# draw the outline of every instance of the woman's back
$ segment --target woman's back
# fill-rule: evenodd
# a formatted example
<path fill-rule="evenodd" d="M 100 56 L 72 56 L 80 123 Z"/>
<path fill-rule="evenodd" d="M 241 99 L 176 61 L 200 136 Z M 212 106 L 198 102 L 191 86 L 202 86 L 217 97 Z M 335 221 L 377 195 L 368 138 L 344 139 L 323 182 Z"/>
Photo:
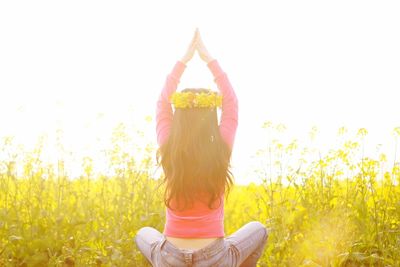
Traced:
<path fill-rule="evenodd" d="M 168 241 L 170 241 L 176 248 L 191 249 L 199 249 L 208 245 L 217 239 L 225 236 L 224 229 L 224 193 L 215 203 L 215 209 L 210 209 L 205 198 L 194 201 L 193 205 L 190 209 L 182 210 L 182 211 L 166 208 L 166 222 L 163 233 Z M 171 203 L 174 208 L 177 208 L 176 202 Z"/>
<path fill-rule="evenodd" d="M 214 208 L 209 207 L 206 195 L 202 198 L 195 200 L 192 208 L 180 211 L 166 207 L 166 221 L 163 234 L 178 247 L 201 247 L 210 243 L 216 239 L 224 236 L 224 197 L 224 193 L 213 202 Z M 231 151 L 233 146 L 238 122 L 238 102 L 234 91 L 225 72 L 221 68 L 217 60 L 214 59 L 207 64 L 222 95 L 222 108 L 220 124 L 218 126 L 219 134 L 223 141 Z M 160 147 L 167 142 L 171 131 L 172 115 L 172 109 L 166 102 L 175 91 L 179 82 L 180 78 L 187 66 L 179 61 L 175 65 L 172 72 L 167 76 L 167 80 L 164 87 L 157 104 L 157 139 Z M 171 206 L 174 206 L 175 202 L 171 201 Z"/>
<path fill-rule="evenodd" d="M 208 205 L 207 201 L 195 200 L 192 207 L 181 211 L 167 207 L 166 210 L 166 221 L 164 229 L 164 234 L 171 237 L 192 238 L 199 238 L 224 237 L 224 195 L 221 195 L 219 199 L 214 202 L 214 205 L 211 209 Z M 175 202 L 171 202 L 172 206 L 176 208 L 177 206 Z"/>

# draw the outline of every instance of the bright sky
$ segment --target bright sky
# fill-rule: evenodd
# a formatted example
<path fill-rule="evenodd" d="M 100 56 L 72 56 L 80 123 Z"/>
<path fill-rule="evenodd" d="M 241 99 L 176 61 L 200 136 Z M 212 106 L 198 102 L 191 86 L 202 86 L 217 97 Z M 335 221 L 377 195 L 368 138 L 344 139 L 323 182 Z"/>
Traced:
<path fill-rule="evenodd" d="M 193 35 L 195 27 L 199 28 L 207 48 L 228 75 L 239 99 L 239 122 L 232 162 L 238 184 L 253 181 L 251 156 L 266 143 L 265 132 L 260 128 L 264 121 L 286 124 L 290 136 L 300 139 L 315 125 L 320 129 L 321 144 L 327 148 L 335 141 L 334 137 L 339 127 L 346 126 L 354 133 L 361 126 L 369 130 L 368 142 L 372 144 L 382 143 L 392 152 L 392 129 L 400 125 L 399 93 L 400 85 L 400 3 L 396 1 L 263 1 L 84 1 L 75 1 L 0 1 L 0 91 L 1 95 L 0 116 L 0 136 L 13 134 L 21 144 L 32 144 L 40 133 L 52 133 L 58 127 L 64 127 L 66 145 L 70 150 L 79 151 L 96 146 L 96 137 L 104 139 L 118 121 L 134 124 L 146 131 L 146 138 L 155 143 L 155 121 L 144 127 L 144 117 L 149 115 L 154 118 L 156 101 L 166 77 L 177 60 L 182 57 Z M 205 64 L 196 54 L 182 77 L 178 90 L 188 87 L 208 87 L 218 90 Z"/>

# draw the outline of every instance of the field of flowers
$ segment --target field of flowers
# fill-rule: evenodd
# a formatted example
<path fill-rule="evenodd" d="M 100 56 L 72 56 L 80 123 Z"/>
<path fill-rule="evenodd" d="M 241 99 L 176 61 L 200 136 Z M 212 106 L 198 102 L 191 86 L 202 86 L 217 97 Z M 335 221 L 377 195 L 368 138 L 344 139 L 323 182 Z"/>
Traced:
<path fill-rule="evenodd" d="M 270 138 L 268 147 L 259 149 L 257 156 L 265 163 L 254 172 L 262 181 L 261 185 L 235 186 L 227 200 L 225 210 L 225 231 L 228 236 L 250 220 L 262 221 L 270 231 L 267 245 L 258 266 L 400 266 L 400 166 L 395 154 L 393 162 L 383 153 L 368 157 L 363 155 L 364 137 L 369 133 L 363 128 L 350 138 L 343 127 L 338 131 L 339 145 L 322 154 L 309 148 L 300 146 L 295 140 L 285 144 L 274 138 Z M 114 136 L 113 145 L 110 149 L 109 160 L 113 175 L 98 174 L 93 171 L 94 161 L 87 157 L 82 162 L 82 175 L 77 179 L 70 179 L 64 168 L 65 163 L 61 158 L 56 165 L 42 161 L 40 144 L 33 150 L 17 157 L 9 152 L 14 145 L 12 138 L 4 138 L 0 145 L 0 150 L 3 156 L 0 162 L 0 266 L 148 266 L 144 258 L 137 250 L 133 240 L 138 229 L 144 226 L 152 226 L 162 231 L 165 219 L 162 190 L 154 176 L 154 149 L 150 146 L 145 149 L 144 157 L 138 160 L 134 153 L 128 154 L 123 150 L 126 133 L 121 126 Z M 267 122 L 264 127 L 268 133 L 276 132 L 277 127 Z M 396 128 L 393 133 L 396 140 L 400 137 L 400 129 Z M 18 167 L 24 171 L 17 172 Z"/>

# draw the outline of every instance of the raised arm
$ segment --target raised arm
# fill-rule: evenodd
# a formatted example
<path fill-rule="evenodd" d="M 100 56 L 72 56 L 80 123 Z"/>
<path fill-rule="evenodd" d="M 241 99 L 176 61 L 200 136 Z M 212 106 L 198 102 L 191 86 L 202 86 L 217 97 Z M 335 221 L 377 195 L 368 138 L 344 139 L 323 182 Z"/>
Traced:
<path fill-rule="evenodd" d="M 219 129 L 222 137 L 231 148 L 233 148 L 234 141 L 238 124 L 238 100 L 231 84 L 226 73 L 222 69 L 219 64 L 217 60 L 212 58 L 210 54 L 206 48 L 199 33 L 197 46 L 197 50 L 202 60 L 206 62 L 208 67 L 212 73 L 214 77 L 214 81 L 217 85 L 223 97 L 222 104 L 221 120 L 220 121 Z"/>
<path fill-rule="evenodd" d="M 175 92 L 180 81 L 180 79 L 186 67 L 187 62 L 193 57 L 196 47 L 198 36 L 198 30 L 196 29 L 194 36 L 185 54 L 182 59 L 176 62 L 174 67 L 171 73 L 167 77 L 160 95 L 157 102 L 156 111 L 156 124 L 157 142 L 160 147 L 168 138 L 172 122 L 173 117 L 173 113 L 170 101 L 170 96 Z"/>
<path fill-rule="evenodd" d="M 169 100 L 171 95 L 175 92 L 180 81 L 181 76 L 187 66 L 181 61 L 177 61 L 171 73 L 167 75 L 165 83 L 157 102 L 156 113 L 156 122 L 157 142 L 160 147 L 166 140 L 169 134 L 173 117 L 173 113 L 171 105 Z"/>
<path fill-rule="evenodd" d="M 217 85 L 223 97 L 222 102 L 222 109 L 220 122 L 219 127 L 222 138 L 226 141 L 231 148 L 233 148 L 236 132 L 238 124 L 238 100 L 234 90 L 230 82 L 226 73 L 222 69 L 216 59 L 214 59 L 207 64 L 214 77 L 214 81 Z"/>

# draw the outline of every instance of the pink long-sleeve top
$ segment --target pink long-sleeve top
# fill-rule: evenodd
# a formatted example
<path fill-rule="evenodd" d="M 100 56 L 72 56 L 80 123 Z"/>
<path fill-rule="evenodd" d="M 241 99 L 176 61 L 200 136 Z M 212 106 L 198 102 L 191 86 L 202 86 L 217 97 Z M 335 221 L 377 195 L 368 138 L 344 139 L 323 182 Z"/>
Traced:
<path fill-rule="evenodd" d="M 166 212 L 166 220 L 163 235 L 175 237 L 195 237 L 199 238 L 216 237 L 224 237 L 224 226 L 223 222 L 224 216 L 224 194 L 220 196 L 221 205 L 216 209 L 209 209 L 206 203 L 200 200 L 196 201 L 190 210 L 178 211 L 172 210 L 167 207 Z M 207 64 L 207 66 L 213 75 L 214 81 L 223 97 L 221 116 L 219 127 L 220 133 L 223 139 L 232 149 L 233 147 L 238 121 L 238 100 L 226 73 L 222 70 L 216 58 Z M 167 77 L 164 86 L 157 102 L 156 117 L 156 124 L 157 140 L 159 147 L 167 141 L 173 118 L 173 113 L 170 100 L 171 95 L 175 92 L 185 69 L 186 65 L 180 61 L 177 61 L 171 73 Z"/>

